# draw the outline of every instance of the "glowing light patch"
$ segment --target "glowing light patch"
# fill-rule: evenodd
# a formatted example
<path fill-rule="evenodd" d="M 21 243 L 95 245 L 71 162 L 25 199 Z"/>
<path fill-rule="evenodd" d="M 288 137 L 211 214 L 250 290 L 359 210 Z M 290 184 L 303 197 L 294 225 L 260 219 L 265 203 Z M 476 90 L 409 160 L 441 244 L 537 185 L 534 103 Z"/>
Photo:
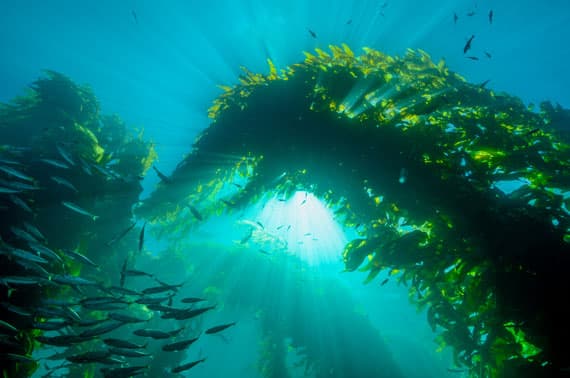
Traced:
<path fill-rule="evenodd" d="M 285 240 L 287 244 L 287 252 L 298 257 L 310 265 L 320 265 L 330 263 L 338 263 L 341 259 L 341 254 L 346 242 L 346 238 L 340 226 L 334 219 L 333 213 L 315 196 L 307 192 L 300 191 L 295 193 L 290 200 L 284 201 L 274 198 L 268 201 L 261 212 L 257 217 L 264 225 L 266 232 L 274 233 L 281 239 Z"/>

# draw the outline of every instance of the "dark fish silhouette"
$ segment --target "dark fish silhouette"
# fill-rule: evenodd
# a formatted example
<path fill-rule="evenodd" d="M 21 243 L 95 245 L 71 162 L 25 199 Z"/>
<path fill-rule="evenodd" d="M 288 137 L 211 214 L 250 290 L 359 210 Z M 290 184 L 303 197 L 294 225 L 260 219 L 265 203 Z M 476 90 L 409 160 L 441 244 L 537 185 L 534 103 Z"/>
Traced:
<path fill-rule="evenodd" d="M 476 61 L 480 59 L 479 58 L 475 56 L 467 56 L 466 58 Z"/>
<path fill-rule="evenodd" d="M 212 327 L 205 331 L 206 334 L 214 334 L 222 331 L 236 324 L 236 322 L 232 322 L 232 323 L 225 324 Z"/>
<path fill-rule="evenodd" d="M 464 54 L 471 49 L 471 44 L 472 42 L 475 37 L 473 34 L 468 40 L 465 45 L 463 50 Z"/>
<path fill-rule="evenodd" d="M 131 13 L 133 17 L 136 24 L 138 24 L 138 18 L 136 12 L 133 10 L 131 10 Z"/>
<path fill-rule="evenodd" d="M 125 236 L 133 229 L 136 224 L 136 222 L 133 222 L 131 225 L 115 237 L 113 239 L 106 243 L 107 246 L 110 246 L 120 240 Z"/>
<path fill-rule="evenodd" d="M 381 283 L 381 286 L 384 286 L 389 280 L 389 278 L 384 279 Z"/>
<path fill-rule="evenodd" d="M 489 23 L 492 24 L 493 22 L 493 10 L 490 10 L 488 15 Z"/>
<path fill-rule="evenodd" d="M 171 182 L 170 178 L 169 178 L 161 172 L 154 166 L 153 167 L 153 168 L 161 180 L 166 184 L 170 184 Z"/>
<path fill-rule="evenodd" d="M 162 348 L 163 351 L 180 351 L 186 349 L 196 341 L 198 340 L 198 337 L 190 339 L 176 342 L 164 345 Z"/>
<path fill-rule="evenodd" d="M 196 365 L 205 361 L 206 359 L 207 358 L 203 358 L 199 360 L 198 360 L 185 364 L 181 365 L 171 369 L 171 372 L 174 373 L 179 373 L 190 369 Z"/>
<path fill-rule="evenodd" d="M 203 220 L 203 216 L 200 213 L 194 206 L 189 204 L 188 207 L 193 216 L 198 220 L 201 221 Z"/>
<path fill-rule="evenodd" d="M 457 14 L 455 13 L 454 14 L 453 20 L 454 18 L 454 24 L 457 24 L 458 18 Z"/>
<path fill-rule="evenodd" d="M 484 53 L 486 57 L 490 59 L 491 57 L 492 59 L 492 56 L 489 52 L 485 51 Z"/>
<path fill-rule="evenodd" d="M 142 251 L 144 246 L 144 236 L 146 224 L 146 222 L 145 222 L 140 232 L 139 239 L 138 249 L 139 255 Z"/>
<path fill-rule="evenodd" d="M 352 23 L 352 19 L 349 19 L 346 23 L 346 25 L 350 25 Z"/>
<path fill-rule="evenodd" d="M 312 37 L 316 39 L 317 37 L 316 33 L 310 29 L 307 29 L 309 33 Z"/>

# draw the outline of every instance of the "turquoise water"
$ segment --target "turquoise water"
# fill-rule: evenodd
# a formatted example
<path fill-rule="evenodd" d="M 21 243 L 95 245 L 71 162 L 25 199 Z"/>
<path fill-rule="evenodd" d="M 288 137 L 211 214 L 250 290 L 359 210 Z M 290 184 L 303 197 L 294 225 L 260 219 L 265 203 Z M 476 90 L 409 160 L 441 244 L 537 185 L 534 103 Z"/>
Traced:
<path fill-rule="evenodd" d="M 171 1 L 166 5 L 150 1 L 57 1 L 0 2 L 0 101 L 5 102 L 18 95 L 46 69 L 55 70 L 92 87 L 105 113 L 117 113 L 131 128 L 144 129 L 144 137 L 155 142 L 160 170 L 168 175 L 190 150 L 195 137 L 210 124 L 206 111 L 221 92 L 217 85 L 236 85 L 242 65 L 254 72 L 268 72 L 266 60 L 271 59 L 278 68 L 303 60 L 302 52 L 346 42 L 355 52 L 366 46 L 399 56 L 409 48 L 425 50 L 436 61 L 443 57 L 451 69 L 475 84 L 489 79 L 488 88 L 513 94 L 529 104 L 549 100 L 570 107 L 570 75 L 567 70 L 570 8 L 564 0 L 550 1 L 547 6 L 535 1 L 422 1 L 215 1 L 205 2 Z M 185 354 L 184 363 L 207 357 L 205 361 L 184 374 L 195 377 L 263 377 L 260 369 L 268 349 L 285 356 L 283 367 L 271 377 L 462 377 L 467 373 L 447 371 L 454 367 L 449 348 L 439 352 L 424 312 L 418 312 L 408 301 L 407 289 L 393 278 L 381 285 L 390 272 L 384 271 L 373 283 L 363 284 L 366 273 L 345 271 L 340 255 L 347 241 L 355 237 L 354 231 L 342 229 L 318 199 L 300 192 L 286 202 L 268 200 L 233 214 L 221 214 L 180 235 L 180 243 L 187 244 L 189 266 L 181 267 L 168 257 L 169 245 L 154 236 L 157 226 L 148 224 L 143 255 L 137 259 L 137 269 L 150 272 L 170 284 L 185 282 L 177 296 L 198 296 L 206 294 L 219 305 L 192 327 L 203 329 L 224 323 L 238 322 L 221 335 L 200 338 Z M 161 179 L 151 173 L 144 178 L 141 200 L 147 199 Z M 466 59 L 462 50 L 470 35 L 475 35 L 472 51 L 480 60 Z M 132 280 L 129 287 L 142 290 L 151 283 Z M 240 242 L 251 228 L 256 234 L 251 240 Z M 48 356 L 53 350 L 39 350 L 37 356 Z M 34 376 L 46 374 L 44 363 Z M 488 22 L 488 11 L 493 9 L 493 23 Z M 274 328 L 276 338 L 267 337 Z M 303 359 L 306 352 L 313 364 Z M 141 221 L 134 232 L 140 232 Z"/>

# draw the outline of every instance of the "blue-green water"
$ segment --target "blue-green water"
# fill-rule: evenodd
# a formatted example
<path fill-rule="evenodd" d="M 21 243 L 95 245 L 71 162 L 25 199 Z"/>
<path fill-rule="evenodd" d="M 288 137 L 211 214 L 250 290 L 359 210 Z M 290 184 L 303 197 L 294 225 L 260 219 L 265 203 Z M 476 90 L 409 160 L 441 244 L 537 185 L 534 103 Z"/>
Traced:
<path fill-rule="evenodd" d="M 404 54 L 407 48 L 422 49 L 435 59 L 444 58 L 451 69 L 475 83 L 491 80 L 486 87 L 516 95 L 529 104 L 549 100 L 570 107 L 570 76 L 567 71 L 570 7 L 562 0 L 543 3 L 528 1 L 372 1 L 352 2 L 252 1 L 170 2 L 166 5 L 150 1 L 105 1 L 0 2 L 0 101 L 5 102 L 18 95 L 46 69 L 55 70 L 92 87 L 105 113 L 117 113 L 132 129 L 144 130 L 144 137 L 155 142 L 159 168 L 168 175 L 190 150 L 195 137 L 210 124 L 206 111 L 222 91 L 216 86 L 237 84 L 241 65 L 254 72 L 267 72 L 267 58 L 280 68 L 303 60 L 302 52 L 346 42 L 355 52 L 365 45 L 392 54 Z M 171 284 L 185 282 L 176 297 L 205 296 L 217 307 L 192 324 L 193 334 L 219 324 L 238 322 L 221 335 L 203 336 L 184 353 L 184 362 L 207 359 L 184 374 L 195 377 L 263 377 L 262 368 L 274 355 L 284 356 L 281 374 L 273 372 L 271 377 L 370 377 L 462 377 L 464 373 L 447 371 L 454 366 L 449 349 L 439 350 L 425 313 L 417 310 L 408 302 L 408 290 L 385 271 L 369 284 L 363 284 L 366 272 L 345 272 L 341 256 L 345 243 L 355 237 L 354 230 L 343 229 L 318 199 L 300 192 L 287 201 L 267 200 L 233 214 L 220 214 L 179 235 L 179 253 L 186 253 L 187 267 L 168 256 L 173 247 L 154 235 L 160 225 L 147 225 L 144 253 L 137 257 L 135 267 Z M 144 177 L 141 201 L 153 192 L 160 180 L 154 173 Z M 144 278 L 129 278 L 127 287 L 140 290 L 153 285 Z M 472 52 L 479 60 L 466 59 L 462 50 L 469 36 L 474 35 Z M 33 375 L 39 377 L 59 362 L 48 361 Z M 53 348 L 35 350 L 38 357 L 52 354 Z M 152 319 L 153 328 L 166 327 L 160 319 Z M 132 231 L 135 244 L 143 221 Z M 244 236 L 253 229 L 255 235 L 243 243 Z M 492 24 L 487 19 L 491 8 L 494 16 Z M 153 365 L 150 358 L 140 364 Z"/>

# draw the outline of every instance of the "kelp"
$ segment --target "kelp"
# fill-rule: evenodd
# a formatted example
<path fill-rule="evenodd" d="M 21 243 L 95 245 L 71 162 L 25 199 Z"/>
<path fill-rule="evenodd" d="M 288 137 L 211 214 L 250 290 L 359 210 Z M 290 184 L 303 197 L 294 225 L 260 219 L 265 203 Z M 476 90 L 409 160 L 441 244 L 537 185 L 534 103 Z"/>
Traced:
<path fill-rule="evenodd" d="M 65 249 L 75 250 L 99 264 L 107 274 L 99 278 L 110 286 L 118 278 L 120 266 L 130 251 L 136 249 L 136 235 L 131 235 L 110 249 L 106 244 L 123 226 L 131 223 L 132 209 L 142 191 L 140 181 L 156 157 L 153 144 L 143 138 L 142 132 L 135 133 L 117 116 L 101 115 L 99 102 L 89 87 L 77 84 L 64 75 L 53 71 L 46 71 L 44 76 L 32 83 L 27 93 L 0 107 L 0 157 L 17 162 L 19 170 L 33 178 L 34 190 L 24 190 L 16 195 L 28 206 L 29 210 L 17 205 L 9 196 L 0 196 L 0 238 L 3 247 L 29 248 L 10 233 L 11 226 L 21 227 L 24 221 L 37 227 L 46 238 L 46 245 L 62 258 L 65 266 L 53 263 L 47 268 L 52 274 L 89 275 L 90 268 L 66 257 Z M 71 292 L 70 288 L 51 285 L 10 288 L 1 287 L 0 301 L 33 310 L 43 299 L 64 296 Z M 2 308 L 0 312 L 1 319 L 7 319 L 22 330 L 13 341 L 12 353 L 30 356 L 34 348 L 34 339 L 40 332 L 30 328 L 30 319 Z M 11 376 L 29 376 L 38 365 L 14 361 L 3 361 L 2 372 Z M 1 261 L 0 276 L 29 274 L 20 266 L 0 256 Z M 61 204 L 65 201 L 74 203 L 100 217 L 97 221 L 73 212 Z M 55 182 L 54 177 L 72 183 L 77 192 Z M 84 376 L 84 369 L 79 368 L 71 372 L 71 376 Z M 68 167 L 58 167 L 45 161 L 55 161 Z M 3 180 L 13 182 L 12 178 L 1 176 Z"/>
<path fill-rule="evenodd" d="M 334 209 L 338 220 L 348 228 L 360 224 L 358 239 L 347 243 L 343 255 L 347 270 L 356 270 L 366 259 L 371 280 L 382 269 L 401 272 L 397 279 L 409 288 L 411 301 L 427 311 L 427 321 L 438 334 L 438 347 L 453 347 L 456 365 L 468 368 L 472 377 L 545 376 L 564 367 L 566 344 L 570 337 L 569 314 L 561 305 L 570 285 L 563 271 L 570 259 L 570 221 L 568 203 L 570 180 L 569 110 L 542 102 L 538 111 L 515 97 L 471 83 L 447 68 L 444 61 L 434 63 L 426 52 L 409 50 L 403 57 L 392 57 L 367 47 L 359 57 L 345 45 L 305 54 L 305 60 L 280 71 L 269 61 L 269 74 L 252 73 L 245 68 L 237 85 L 225 87 L 208 112 L 212 122 L 196 140 L 189 154 L 173 173 L 168 183 L 162 183 L 138 213 L 162 224 L 165 236 L 188 230 L 196 221 L 184 208 L 188 201 L 202 205 L 205 217 L 240 208 L 271 196 L 286 198 L 299 189 L 312 192 Z M 242 176 L 244 185 L 237 189 L 231 186 L 237 176 Z M 522 333 L 511 333 L 508 324 L 516 324 Z"/>

